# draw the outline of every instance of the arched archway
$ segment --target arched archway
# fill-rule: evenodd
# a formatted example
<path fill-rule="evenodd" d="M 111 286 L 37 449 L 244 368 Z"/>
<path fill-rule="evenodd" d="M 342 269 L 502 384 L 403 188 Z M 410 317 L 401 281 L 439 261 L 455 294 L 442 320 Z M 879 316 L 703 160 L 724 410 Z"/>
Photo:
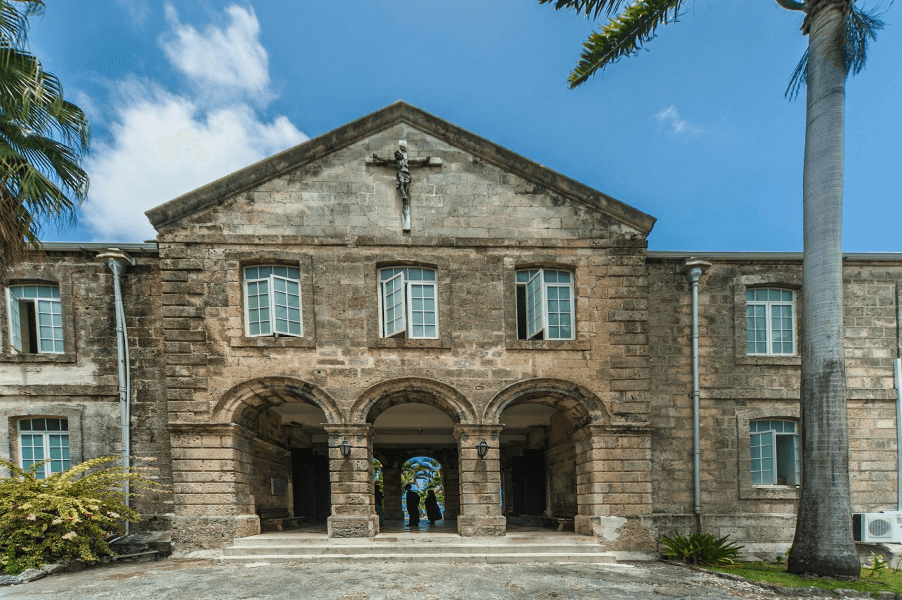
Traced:
<path fill-rule="evenodd" d="M 219 423 L 239 423 L 254 422 L 260 414 L 273 407 L 292 402 L 304 402 L 317 407 L 322 410 L 329 425 L 343 422 L 343 415 L 332 397 L 314 384 L 293 377 L 264 377 L 244 382 L 233 387 L 224 394 L 212 409 L 213 421 Z"/>
<path fill-rule="evenodd" d="M 242 382 L 225 392 L 213 406 L 211 421 L 203 424 L 171 424 L 174 480 L 192 483 L 174 494 L 175 502 L 192 510 L 192 506 L 205 506 L 219 515 L 230 515 L 236 524 L 229 534 L 233 537 L 252 535 L 266 529 L 280 529 L 295 525 L 300 520 L 323 520 L 329 516 L 331 493 L 330 489 L 328 439 L 324 425 L 342 422 L 342 414 L 329 394 L 309 382 L 290 377 L 265 377 Z"/>
<path fill-rule="evenodd" d="M 370 426 L 372 430 L 372 451 L 383 467 L 385 507 L 384 514 L 388 528 L 401 527 L 403 522 L 401 473 L 403 463 L 411 457 L 422 456 L 435 458 L 442 466 L 446 502 L 443 522 L 453 527 L 460 510 L 460 484 L 458 446 L 455 431 L 456 426 L 478 424 L 478 412 L 465 396 L 446 384 L 426 378 L 403 378 L 380 383 L 362 392 L 349 412 L 349 421 L 356 427 Z"/>
<path fill-rule="evenodd" d="M 500 391 L 489 403 L 484 411 L 483 422 L 490 424 L 498 423 L 502 413 L 505 409 L 524 403 L 536 403 L 548 405 L 567 415 L 577 428 L 589 423 L 604 424 L 609 422 L 609 414 L 603 402 L 593 393 L 583 386 L 566 380 L 547 378 L 537 378 L 517 382 Z"/>
<path fill-rule="evenodd" d="M 586 459 L 585 453 L 577 451 L 576 433 L 590 424 L 604 424 L 609 422 L 607 411 L 599 398 L 585 387 L 569 381 L 547 378 L 538 378 L 518 382 L 499 392 L 486 407 L 484 418 L 485 424 L 499 424 L 501 435 L 499 446 L 501 458 L 502 501 L 504 514 L 515 523 L 537 525 L 549 517 L 575 521 L 581 503 L 589 497 L 579 492 L 578 475 Z"/>
<path fill-rule="evenodd" d="M 350 412 L 349 423 L 374 423 L 380 414 L 394 406 L 410 403 L 417 403 L 433 406 L 448 415 L 455 424 L 470 424 L 478 422 L 478 412 L 469 400 L 462 394 L 448 385 L 435 380 L 420 378 L 401 378 L 380 383 L 361 393 Z"/>

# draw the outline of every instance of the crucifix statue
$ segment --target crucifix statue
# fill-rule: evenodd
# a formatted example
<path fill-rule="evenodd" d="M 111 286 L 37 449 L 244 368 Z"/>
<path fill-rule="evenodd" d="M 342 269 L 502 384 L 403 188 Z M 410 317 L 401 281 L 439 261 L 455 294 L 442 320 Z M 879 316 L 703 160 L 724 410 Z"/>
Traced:
<path fill-rule="evenodd" d="M 366 163 L 370 163 L 385 166 L 393 166 L 397 168 L 397 188 L 400 192 L 402 200 L 402 231 L 410 231 L 411 227 L 410 210 L 410 195 L 409 191 L 411 179 L 409 167 L 419 167 L 437 165 L 441 165 L 443 161 L 439 158 L 428 157 L 422 158 L 409 158 L 408 156 L 406 140 L 399 140 L 399 149 L 395 151 L 392 158 L 381 158 L 374 153 L 371 157 L 366 157 Z"/>

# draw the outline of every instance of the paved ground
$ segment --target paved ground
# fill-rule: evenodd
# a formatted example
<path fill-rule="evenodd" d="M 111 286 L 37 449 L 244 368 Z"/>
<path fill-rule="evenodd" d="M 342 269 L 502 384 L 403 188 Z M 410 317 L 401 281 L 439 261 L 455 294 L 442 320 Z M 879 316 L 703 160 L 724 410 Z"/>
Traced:
<path fill-rule="evenodd" d="M 367 564 L 352 567 L 346 564 L 278 564 L 218 565 L 209 560 L 169 559 L 164 561 L 126 564 L 91 569 L 82 572 L 51 576 L 26 585 L 0 588 L 0 598 L 30 600 L 138 600 L 142 599 L 233 600 L 372 600 L 393 599 L 416 600 L 574 599 L 611 600 L 743 598 L 749 600 L 774 600 L 785 598 L 750 584 L 731 581 L 677 566 L 658 563 L 625 563 L 613 565 L 567 564 L 525 564 L 503 565 L 467 564 Z"/>

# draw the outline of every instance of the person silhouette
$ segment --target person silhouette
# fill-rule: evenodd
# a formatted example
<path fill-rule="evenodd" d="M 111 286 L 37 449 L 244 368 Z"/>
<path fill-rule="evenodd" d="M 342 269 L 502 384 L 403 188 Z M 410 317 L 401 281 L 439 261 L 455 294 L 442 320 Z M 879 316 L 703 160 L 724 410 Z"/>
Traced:
<path fill-rule="evenodd" d="M 406 492 L 406 504 L 409 517 L 408 526 L 418 526 L 420 519 L 419 507 L 420 501 L 420 497 L 412 488 L 412 484 L 408 484 L 405 486 Z"/>
<path fill-rule="evenodd" d="M 430 489 L 427 493 L 427 497 L 425 500 L 425 504 L 426 514 L 430 524 L 434 524 L 438 520 L 442 520 L 442 514 L 434 490 Z"/>

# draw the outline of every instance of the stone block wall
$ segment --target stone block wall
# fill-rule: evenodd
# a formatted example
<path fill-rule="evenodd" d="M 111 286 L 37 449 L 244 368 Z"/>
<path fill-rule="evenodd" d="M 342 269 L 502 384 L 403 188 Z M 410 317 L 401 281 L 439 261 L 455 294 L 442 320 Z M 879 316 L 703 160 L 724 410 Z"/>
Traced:
<path fill-rule="evenodd" d="M 550 504 L 550 514 L 554 516 L 571 517 L 577 514 L 577 488 L 575 443 L 573 439 L 573 426 L 564 414 L 556 413 L 551 416 L 551 425 L 549 429 L 548 448 L 546 455 L 546 469 L 549 475 L 548 480 Z"/>
<path fill-rule="evenodd" d="M 102 456 L 121 456 L 121 445 L 115 310 L 112 273 L 104 261 L 95 256 L 106 248 L 96 244 L 86 244 L 81 248 L 59 249 L 50 244 L 45 255 L 13 267 L 5 283 L 12 285 L 31 283 L 56 285 L 60 288 L 64 344 L 64 354 L 15 354 L 10 347 L 8 306 L 4 286 L 0 312 L 0 340 L 4 341 L 0 359 L 0 448 L 3 456 L 19 460 L 17 421 L 29 416 L 62 417 L 69 421 L 72 463 Z M 155 247 L 151 245 L 128 245 L 137 264 L 126 269 L 122 284 L 123 301 L 130 343 L 131 377 L 131 450 L 138 464 L 152 467 L 152 476 L 168 487 L 171 482 L 165 379 L 162 367 L 163 339 L 160 323 L 160 279 Z M 137 498 L 133 505 L 148 521 L 138 527 L 167 528 L 172 511 L 172 493 L 165 492 Z"/>
<path fill-rule="evenodd" d="M 699 285 L 701 418 L 701 503 L 705 528 L 718 535 L 729 534 L 752 549 L 766 553 L 791 543 L 798 491 L 794 486 L 752 486 L 749 471 L 749 420 L 770 418 L 799 422 L 799 356 L 783 357 L 747 356 L 745 350 L 745 290 L 750 286 L 797 289 L 796 328 L 801 317 L 801 261 L 796 259 L 720 260 L 715 257 Z M 852 257 L 844 263 L 846 362 L 853 511 L 866 512 L 896 508 L 896 433 L 892 362 L 897 345 L 896 290 L 902 271 L 900 262 Z M 685 278 L 674 271 L 681 260 L 659 258 L 649 257 L 651 408 L 654 499 L 656 522 L 665 529 L 679 522 L 692 528 L 692 424 L 690 331 L 691 299 Z"/>

